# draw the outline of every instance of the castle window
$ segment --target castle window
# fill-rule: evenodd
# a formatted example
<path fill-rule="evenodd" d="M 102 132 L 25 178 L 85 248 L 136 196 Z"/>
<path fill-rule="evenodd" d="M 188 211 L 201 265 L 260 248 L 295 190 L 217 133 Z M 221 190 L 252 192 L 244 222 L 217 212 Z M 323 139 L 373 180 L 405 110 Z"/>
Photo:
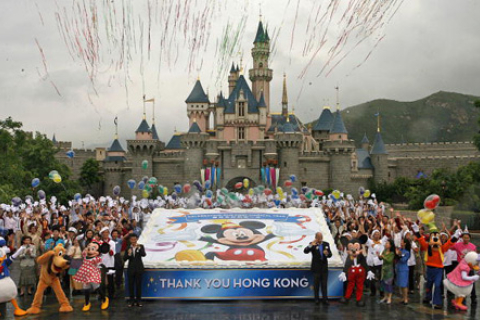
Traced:
<path fill-rule="evenodd" d="M 244 117 L 245 115 L 245 103 L 243 102 L 239 102 L 238 109 L 238 116 L 240 117 Z"/>
<path fill-rule="evenodd" d="M 287 162 L 284 162 L 284 167 L 287 167 Z"/>
<path fill-rule="evenodd" d="M 342 136 L 340 135 L 337 137 L 340 139 L 342 139 Z"/>
<path fill-rule="evenodd" d="M 259 68 L 263 68 L 263 63 L 259 63 Z"/>
<path fill-rule="evenodd" d="M 304 174 L 307 174 L 307 168 L 303 168 L 304 172 Z"/>
<path fill-rule="evenodd" d="M 244 140 L 245 138 L 245 127 L 239 127 L 238 130 L 238 140 Z"/>

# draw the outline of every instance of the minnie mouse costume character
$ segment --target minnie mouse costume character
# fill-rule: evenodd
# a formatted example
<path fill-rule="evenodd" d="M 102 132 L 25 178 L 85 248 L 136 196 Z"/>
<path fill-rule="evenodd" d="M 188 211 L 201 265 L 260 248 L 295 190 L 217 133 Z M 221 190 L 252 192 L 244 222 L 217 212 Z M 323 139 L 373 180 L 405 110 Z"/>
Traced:
<path fill-rule="evenodd" d="M 85 304 L 82 311 L 89 311 L 91 307 L 90 298 L 90 294 L 94 291 L 99 288 L 101 281 L 101 276 L 99 266 L 102 262 L 102 258 L 100 255 L 100 249 L 101 245 L 95 241 L 91 241 L 88 245 L 83 252 L 83 262 L 80 268 L 75 275 L 73 279 L 78 282 L 83 283 L 83 287 L 85 296 Z M 109 302 L 108 298 L 104 295 L 102 290 L 99 291 L 102 303 L 101 305 L 101 309 L 104 310 L 108 308 Z"/>
<path fill-rule="evenodd" d="M 365 306 L 364 300 L 362 301 L 364 282 L 366 278 L 369 280 L 375 279 L 373 272 L 369 271 L 367 272 L 368 268 L 365 255 L 366 255 L 362 246 L 368 240 L 368 236 L 362 236 L 360 240 L 354 239 L 349 242 L 347 246 L 347 251 L 348 255 L 345 260 L 343 272 L 339 276 L 339 280 L 344 282 L 347 281 L 347 287 L 345 295 L 340 301 L 347 304 L 353 293 L 354 288 L 356 287 L 356 302 L 357 306 L 361 307 Z"/>
<path fill-rule="evenodd" d="M 215 224 L 207 225 L 201 228 L 201 232 L 209 234 L 216 234 L 216 239 L 208 237 L 202 237 L 198 240 L 202 241 L 230 246 L 228 250 L 224 252 L 209 252 L 205 254 L 206 259 L 212 260 L 216 257 L 222 260 L 251 261 L 259 260 L 262 261 L 266 261 L 265 252 L 258 244 L 269 240 L 276 237 L 274 234 L 264 234 L 257 230 L 267 227 L 264 223 L 255 221 L 244 221 L 237 224 L 230 222 L 226 222 L 222 224 Z"/>

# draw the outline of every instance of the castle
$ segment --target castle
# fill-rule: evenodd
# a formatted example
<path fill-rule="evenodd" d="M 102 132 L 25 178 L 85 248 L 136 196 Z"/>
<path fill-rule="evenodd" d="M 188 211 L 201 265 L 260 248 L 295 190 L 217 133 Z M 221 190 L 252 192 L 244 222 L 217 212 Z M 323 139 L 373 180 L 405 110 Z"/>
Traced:
<path fill-rule="evenodd" d="M 332 111 L 330 107 L 324 107 L 315 123 L 308 127 L 289 109 L 286 76 L 283 76 L 282 107 L 280 114 L 272 112 L 270 102 L 270 84 L 273 78 L 273 70 L 269 68 L 270 42 L 268 33 L 260 20 L 252 48 L 253 68 L 248 71 L 249 85 L 241 67 L 232 65 L 228 78 L 228 94 L 219 94 L 213 102 L 209 98 L 198 79 L 185 102 L 189 125 L 188 132 L 174 134 L 167 144 L 159 140 L 154 118 L 151 127 L 147 121 L 145 112 L 133 139 L 127 141 L 127 148 L 124 150 L 116 135 L 109 149 L 99 148 L 95 150 L 75 150 L 76 155 L 74 160 L 68 158 L 64 153 L 71 149 L 71 143 L 54 141 L 60 148 L 57 158 L 73 168 L 74 178 L 79 176 L 80 167 L 87 158 L 96 158 L 101 164 L 103 179 L 103 195 L 112 194 L 113 186 L 120 185 L 123 196 L 138 195 L 142 192 L 136 189 L 130 190 L 126 184 L 129 179 L 139 181 L 145 176 L 157 178 L 160 184 L 172 190 L 175 184 L 210 180 L 214 189 L 222 187 L 233 189 L 236 183 L 248 179 L 251 186 L 276 184 L 280 186 L 292 175 L 297 176 L 294 187 L 308 186 L 323 189 L 336 189 L 349 193 L 356 193 L 359 187 L 368 185 L 368 180 L 392 182 L 398 176 L 412 177 L 430 174 L 433 169 L 447 167 L 454 168 L 480 158 L 480 154 L 472 142 L 386 145 L 383 141 L 379 126 L 372 145 L 365 135 L 358 149 L 354 141 L 350 140 L 339 109 Z M 142 167 L 144 160 L 149 164 Z"/>

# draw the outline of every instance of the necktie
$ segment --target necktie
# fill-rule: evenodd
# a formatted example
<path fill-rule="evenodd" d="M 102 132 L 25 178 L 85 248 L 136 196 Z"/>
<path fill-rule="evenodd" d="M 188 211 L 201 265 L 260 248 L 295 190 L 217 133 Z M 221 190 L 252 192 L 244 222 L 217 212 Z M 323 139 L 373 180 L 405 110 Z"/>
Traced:
<path fill-rule="evenodd" d="M 320 244 L 319 249 L 321 258 L 323 259 L 324 258 L 323 251 L 323 244 Z"/>

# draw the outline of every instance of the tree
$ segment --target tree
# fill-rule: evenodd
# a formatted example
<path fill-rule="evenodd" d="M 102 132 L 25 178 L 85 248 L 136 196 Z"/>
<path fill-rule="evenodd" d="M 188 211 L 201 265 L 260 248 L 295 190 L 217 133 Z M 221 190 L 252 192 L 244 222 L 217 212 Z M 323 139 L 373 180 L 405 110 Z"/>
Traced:
<path fill-rule="evenodd" d="M 80 181 L 82 185 L 82 186 L 86 188 L 87 192 L 93 189 L 91 188 L 102 181 L 99 171 L 100 171 L 100 166 L 97 160 L 92 158 L 86 160 L 82 166 L 80 176 Z"/>
<path fill-rule="evenodd" d="M 480 129 L 477 134 L 474 137 L 474 143 L 479 151 L 480 151 Z M 478 101 L 475 101 L 475 106 L 478 108 L 480 108 L 480 100 L 476 100 Z M 478 119 L 478 124 L 480 128 L 480 116 Z"/>

